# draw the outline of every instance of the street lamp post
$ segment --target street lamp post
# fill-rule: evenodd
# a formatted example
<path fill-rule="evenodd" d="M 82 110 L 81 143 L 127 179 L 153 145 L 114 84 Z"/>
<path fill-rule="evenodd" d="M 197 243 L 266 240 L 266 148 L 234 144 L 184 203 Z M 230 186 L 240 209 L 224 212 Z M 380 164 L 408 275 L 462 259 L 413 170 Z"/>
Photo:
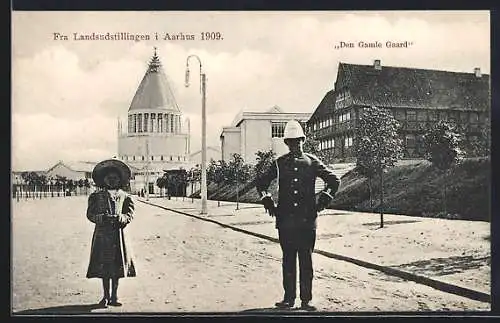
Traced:
<path fill-rule="evenodd" d="M 200 83 L 202 95 L 202 147 L 201 170 L 201 214 L 207 214 L 207 183 L 206 160 L 206 74 L 202 70 L 202 64 L 200 58 L 196 55 L 188 55 L 186 62 L 185 87 L 189 87 L 189 58 L 194 57 L 198 60 L 200 68 Z"/>
<path fill-rule="evenodd" d="M 146 151 L 147 159 L 145 167 L 146 165 L 146 190 L 145 195 L 146 193 L 146 200 L 149 201 L 149 165 L 150 161 L 149 158 L 150 158 L 149 153 L 149 140 L 150 139 L 146 138 Z"/>
<path fill-rule="evenodd" d="M 18 203 L 19 201 L 19 195 L 20 189 L 19 182 L 19 178 L 20 177 L 16 176 L 16 199 Z"/>

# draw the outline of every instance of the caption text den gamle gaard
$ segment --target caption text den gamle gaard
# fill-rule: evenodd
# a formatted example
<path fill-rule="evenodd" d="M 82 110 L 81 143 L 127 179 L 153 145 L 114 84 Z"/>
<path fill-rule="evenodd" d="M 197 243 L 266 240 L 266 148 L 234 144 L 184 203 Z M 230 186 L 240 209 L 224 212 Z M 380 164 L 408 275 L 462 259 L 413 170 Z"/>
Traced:
<path fill-rule="evenodd" d="M 351 48 L 384 48 L 382 47 L 389 48 L 408 48 L 413 45 L 413 41 L 386 41 L 383 46 L 383 42 L 377 41 L 367 42 L 363 41 L 353 42 L 341 41 L 334 45 L 334 49 Z"/>
<path fill-rule="evenodd" d="M 150 33 L 140 33 L 118 32 L 93 32 L 85 33 L 75 32 L 67 34 L 59 32 L 53 32 L 52 35 L 53 40 L 58 41 L 58 40 L 65 41 L 73 40 L 74 41 L 133 41 L 137 42 L 141 41 L 158 40 L 176 41 L 211 40 L 223 40 L 224 38 L 221 32 L 202 31 L 204 32 L 192 33 L 185 33 L 181 32 L 177 33 L 160 33 L 156 32 Z"/>

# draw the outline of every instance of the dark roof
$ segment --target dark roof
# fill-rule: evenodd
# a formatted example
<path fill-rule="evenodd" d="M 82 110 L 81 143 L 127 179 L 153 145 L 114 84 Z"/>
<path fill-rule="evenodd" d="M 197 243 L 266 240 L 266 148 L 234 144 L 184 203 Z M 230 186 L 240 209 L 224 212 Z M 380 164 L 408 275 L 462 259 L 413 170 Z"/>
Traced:
<path fill-rule="evenodd" d="M 334 90 L 331 90 L 326 93 L 324 97 L 309 119 L 308 122 L 314 120 L 315 120 L 329 114 L 329 112 L 333 111 L 333 110 L 335 106 L 335 99 L 336 95 Z"/>
<path fill-rule="evenodd" d="M 437 108 L 448 108 L 464 110 L 488 110 L 490 106 L 490 78 L 488 74 L 484 74 L 480 77 L 476 77 L 474 73 L 468 73 L 386 66 L 382 66 L 380 70 L 376 70 L 373 65 L 360 65 L 341 63 L 339 65 L 336 86 L 337 91 L 344 87 L 348 87 L 355 105 L 372 105 L 386 107 Z"/>

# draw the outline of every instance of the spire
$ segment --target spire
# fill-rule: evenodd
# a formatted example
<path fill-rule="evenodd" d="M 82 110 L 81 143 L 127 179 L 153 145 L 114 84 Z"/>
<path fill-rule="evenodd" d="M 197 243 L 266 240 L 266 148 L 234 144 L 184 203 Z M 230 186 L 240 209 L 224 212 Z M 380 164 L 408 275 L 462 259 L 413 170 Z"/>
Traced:
<path fill-rule="evenodd" d="M 164 73 L 157 51 L 157 47 L 154 47 L 154 52 L 149 62 L 148 68 L 132 100 L 129 110 L 150 109 L 168 110 L 174 112 L 181 112 L 177 104 L 172 90 L 168 81 L 167 77 Z"/>
<path fill-rule="evenodd" d="M 160 68 L 161 68 L 161 63 L 158 56 L 157 55 L 157 47 L 154 47 L 154 52 L 153 56 L 150 61 L 147 73 L 158 73 Z"/>

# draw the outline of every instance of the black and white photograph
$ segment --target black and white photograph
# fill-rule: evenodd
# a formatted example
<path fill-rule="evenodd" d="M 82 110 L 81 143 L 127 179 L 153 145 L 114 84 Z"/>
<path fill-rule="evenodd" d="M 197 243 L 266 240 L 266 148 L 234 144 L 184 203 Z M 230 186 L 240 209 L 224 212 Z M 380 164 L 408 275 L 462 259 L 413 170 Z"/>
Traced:
<path fill-rule="evenodd" d="M 248 315 L 303 315 L 337 313 L 486 313 L 491 311 L 491 143 L 490 12 L 486 10 L 344 11 L 13 11 L 11 15 L 11 228 L 11 315 L 98 315 L 226 313 Z"/>

